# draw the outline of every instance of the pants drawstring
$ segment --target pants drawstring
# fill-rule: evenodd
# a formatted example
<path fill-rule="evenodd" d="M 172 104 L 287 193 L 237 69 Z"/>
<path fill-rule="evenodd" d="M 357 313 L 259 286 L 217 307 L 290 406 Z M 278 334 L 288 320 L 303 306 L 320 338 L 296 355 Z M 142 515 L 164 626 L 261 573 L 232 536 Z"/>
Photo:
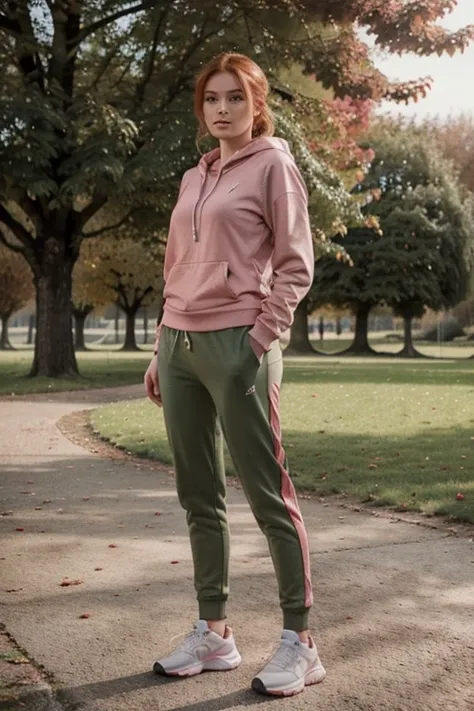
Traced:
<path fill-rule="evenodd" d="M 184 343 L 187 349 L 190 351 L 192 350 L 192 343 L 189 335 L 187 331 L 183 331 L 184 337 Z"/>

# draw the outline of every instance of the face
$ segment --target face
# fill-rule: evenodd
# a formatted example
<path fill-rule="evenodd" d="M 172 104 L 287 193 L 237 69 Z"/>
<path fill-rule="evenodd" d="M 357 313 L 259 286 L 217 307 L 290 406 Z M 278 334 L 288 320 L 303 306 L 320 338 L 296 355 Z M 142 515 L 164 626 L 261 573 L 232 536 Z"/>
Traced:
<path fill-rule="evenodd" d="M 210 134 L 221 141 L 242 142 L 242 146 L 251 140 L 254 117 L 254 108 L 252 98 L 246 96 L 242 86 L 236 76 L 230 72 L 222 72 L 214 75 L 210 78 L 205 87 L 203 112 L 205 122 Z"/>

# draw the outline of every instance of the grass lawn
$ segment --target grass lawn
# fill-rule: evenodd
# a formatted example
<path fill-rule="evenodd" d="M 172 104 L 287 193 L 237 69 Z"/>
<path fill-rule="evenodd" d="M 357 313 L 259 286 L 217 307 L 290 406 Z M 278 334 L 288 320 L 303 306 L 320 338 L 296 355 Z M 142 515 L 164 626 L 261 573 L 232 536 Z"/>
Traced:
<path fill-rule="evenodd" d="M 285 444 L 295 485 L 299 489 L 323 495 L 346 493 L 356 500 L 402 510 L 451 515 L 474 524 L 474 361 L 408 361 L 357 359 L 308 359 L 287 359 L 282 396 L 282 420 Z M 92 414 L 93 427 L 104 437 L 131 452 L 169 462 L 170 457 L 161 410 L 145 400 L 103 406 Z M 458 492 L 464 496 L 460 501 L 456 497 Z M 229 474 L 233 470 L 228 459 Z"/>
<path fill-rule="evenodd" d="M 148 344 L 144 349 L 134 353 L 125 353 L 113 346 L 95 346 L 86 352 L 77 354 L 78 363 L 81 377 L 74 379 L 29 378 L 28 373 L 31 367 L 33 352 L 31 348 L 25 348 L 12 351 L 0 351 L 0 395 L 18 395 L 45 392 L 52 392 L 123 386 L 141 383 L 151 356 L 152 345 Z M 474 354 L 474 342 L 458 341 L 442 345 L 423 343 L 416 345 L 423 354 L 439 358 L 454 358 L 465 359 Z M 327 337 L 321 345 L 317 336 L 312 341 L 314 347 L 328 354 L 336 355 L 350 345 L 351 339 L 345 334 L 341 337 Z M 401 343 L 387 343 L 383 337 L 373 334 L 369 341 L 375 350 L 391 353 L 395 353 L 401 349 Z"/>
<path fill-rule="evenodd" d="M 124 353 L 120 351 L 106 351 L 96 350 L 77 354 L 78 363 L 82 378 L 74 379 L 27 378 L 32 360 L 32 350 L 19 350 L 17 351 L 0 351 L 0 396 L 13 394 L 17 395 L 44 392 L 51 392 L 131 385 L 141 382 L 151 357 L 151 351 L 142 351 L 135 353 Z"/>

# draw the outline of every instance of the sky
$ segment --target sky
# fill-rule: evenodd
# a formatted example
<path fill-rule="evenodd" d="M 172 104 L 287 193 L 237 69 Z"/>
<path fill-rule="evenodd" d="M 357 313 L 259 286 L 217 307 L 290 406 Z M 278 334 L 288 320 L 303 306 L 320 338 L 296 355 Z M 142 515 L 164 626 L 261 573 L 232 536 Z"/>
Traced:
<path fill-rule="evenodd" d="M 433 87 L 425 99 L 420 99 L 416 105 L 413 101 L 407 106 L 390 102 L 384 102 L 381 107 L 381 111 L 423 118 L 437 115 L 444 117 L 465 112 L 474 112 L 474 41 L 462 55 L 459 51 L 452 58 L 446 54 L 442 56 L 420 57 L 411 54 L 400 57 L 393 55 L 375 55 L 375 65 L 392 80 L 405 80 L 431 76 L 433 80 Z M 458 0 L 458 7 L 443 19 L 440 24 L 453 31 L 469 24 L 474 24 L 474 0 Z"/>

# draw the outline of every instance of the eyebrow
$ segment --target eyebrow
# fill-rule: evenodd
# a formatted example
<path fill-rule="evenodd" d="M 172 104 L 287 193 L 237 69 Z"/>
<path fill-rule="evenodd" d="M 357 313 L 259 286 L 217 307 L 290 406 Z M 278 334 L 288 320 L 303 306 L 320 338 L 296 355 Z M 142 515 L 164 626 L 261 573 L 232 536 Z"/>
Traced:
<path fill-rule="evenodd" d="M 238 89 L 234 89 L 227 92 L 227 94 L 240 93 L 244 93 L 243 89 L 239 88 Z M 209 90 L 207 90 L 206 89 L 205 94 L 209 94 L 216 95 L 218 92 L 213 91 Z"/>

